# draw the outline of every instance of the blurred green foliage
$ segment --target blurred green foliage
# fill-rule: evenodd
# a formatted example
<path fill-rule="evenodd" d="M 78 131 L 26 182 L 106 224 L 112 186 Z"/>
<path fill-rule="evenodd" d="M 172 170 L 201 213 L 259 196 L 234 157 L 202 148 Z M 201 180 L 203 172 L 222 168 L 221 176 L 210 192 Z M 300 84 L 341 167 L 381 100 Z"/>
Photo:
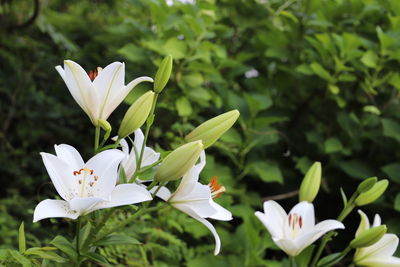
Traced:
<path fill-rule="evenodd" d="M 35 203 L 54 193 L 38 153 L 42 151 L 52 151 L 53 144 L 68 143 L 90 154 L 93 131 L 89 121 L 70 96 L 54 67 L 71 58 L 90 70 L 117 60 L 125 61 L 127 81 L 142 75 L 154 76 L 157 66 L 165 55 L 170 54 L 174 57 L 173 75 L 160 98 L 155 125 L 148 144 L 168 149 L 183 142 L 183 137 L 203 121 L 231 109 L 239 109 L 241 116 L 237 125 L 208 151 L 207 165 L 201 176 L 204 183 L 216 175 L 228 190 L 217 200 L 233 212 L 235 220 L 229 223 L 216 222 L 222 241 L 222 253 L 215 258 L 212 254 L 213 240 L 207 229 L 190 218 L 176 211 L 163 211 L 128 228 L 126 232 L 144 243 L 140 246 L 108 247 L 100 252 L 120 265 L 143 266 L 146 260 L 155 266 L 236 266 L 282 266 L 283 253 L 273 251 L 274 247 L 264 228 L 254 215 L 254 210 L 261 210 L 263 198 L 298 190 L 302 176 L 313 161 L 321 161 L 323 168 L 323 188 L 316 200 L 316 212 L 320 219 L 334 218 L 340 209 L 340 186 L 349 195 L 355 190 L 358 182 L 371 176 L 388 177 L 392 185 L 379 202 L 368 208 L 370 213 L 380 213 L 392 232 L 400 234 L 400 102 L 400 2 L 396 0 L 205 0 L 189 5 L 174 0 L 170 6 L 162 0 L 84 1 L 42 1 L 36 15 L 35 1 L 0 1 L 0 176 L 2 181 L 0 207 L 0 242 L 4 248 L 16 244 L 19 222 L 25 220 L 28 242 L 36 244 L 52 238 L 48 230 L 66 232 L 70 225 L 54 219 L 34 225 L 30 223 Z M 355 214 L 346 221 L 347 237 L 335 244 L 341 249 L 340 243 L 352 239 L 358 218 Z M 128 106 L 123 104 L 111 117 L 112 124 L 117 126 Z M 145 86 L 134 89 L 125 102 L 132 103 L 140 93 L 149 88 Z M 289 207 L 298 199 L 288 197 L 284 202 Z"/>

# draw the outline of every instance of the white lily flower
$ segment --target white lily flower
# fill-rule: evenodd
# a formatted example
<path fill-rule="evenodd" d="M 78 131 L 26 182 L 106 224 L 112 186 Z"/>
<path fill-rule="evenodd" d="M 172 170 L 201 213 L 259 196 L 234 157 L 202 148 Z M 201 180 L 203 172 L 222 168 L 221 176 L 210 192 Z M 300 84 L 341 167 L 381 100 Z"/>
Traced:
<path fill-rule="evenodd" d="M 125 172 L 127 179 L 130 180 L 136 170 L 137 156 L 139 156 L 140 151 L 144 141 L 144 136 L 141 130 L 137 129 L 134 133 L 135 137 L 134 139 L 133 146 L 129 152 L 129 146 L 126 140 L 124 139 L 121 140 L 120 143 L 123 153 L 124 151 L 125 157 L 121 164 Z M 152 148 L 146 147 L 144 149 L 141 165 L 143 167 L 151 165 L 158 161 L 160 156 L 160 153 L 155 152 Z"/>
<path fill-rule="evenodd" d="M 214 227 L 206 218 L 216 219 L 217 220 L 228 221 L 233 219 L 231 213 L 212 200 L 217 197 L 226 189 L 219 184 L 218 184 L 215 177 L 212 180 L 208 185 L 204 185 L 198 182 L 200 172 L 205 167 L 205 153 L 203 151 L 200 157 L 200 163 L 196 165 L 187 173 L 183 177 L 177 189 L 173 194 L 165 187 L 160 188 L 157 194 L 157 196 L 171 204 L 175 208 L 187 214 L 205 225 L 212 233 L 215 239 L 215 249 L 214 254 L 217 255 L 220 250 L 221 242 L 219 236 Z M 156 190 L 154 187 L 153 192 Z"/>
<path fill-rule="evenodd" d="M 152 78 L 143 76 L 135 79 L 125 86 L 125 67 L 124 63 L 118 62 L 111 63 L 103 69 L 99 68 L 88 75 L 86 71 L 78 64 L 70 60 L 64 60 L 64 69 L 60 66 L 56 66 L 56 69 L 66 84 L 71 94 L 80 107 L 82 108 L 89 117 L 94 125 L 98 125 L 98 119 L 107 120 L 108 117 L 123 100 L 132 89 L 138 84 L 145 81 L 149 82 L 153 82 Z"/>
<path fill-rule="evenodd" d="M 265 202 L 264 203 L 264 213 L 257 211 L 255 214 L 265 226 L 271 235 L 274 242 L 280 248 L 287 254 L 291 256 L 296 256 L 327 232 L 336 229 L 344 229 L 344 225 L 340 222 L 336 220 L 325 220 L 315 225 L 314 207 L 311 203 L 304 201 L 295 205 L 288 214 L 285 211 L 277 202 L 270 200 Z"/>
<path fill-rule="evenodd" d="M 57 200 L 47 199 L 40 202 L 35 208 L 33 221 L 36 222 L 45 218 L 58 217 L 64 217 L 74 219 L 98 209 L 108 208 L 147 201 L 152 199 L 151 195 L 144 187 L 134 184 L 121 184 L 116 186 L 118 165 L 124 157 L 123 153 L 116 149 L 106 150 L 92 157 L 89 161 L 85 163 L 77 150 L 68 144 L 55 145 L 56 155 L 41 152 L 41 155 L 45 166 L 55 188 L 63 200 Z"/>
<path fill-rule="evenodd" d="M 399 238 L 394 234 L 384 234 L 382 238 L 377 242 L 371 246 L 357 249 L 354 256 L 354 261 L 357 265 L 361 266 L 372 267 L 391 267 L 400 266 L 400 258 L 392 256 L 396 250 L 399 243 Z M 360 210 L 358 211 L 361 216 L 361 222 L 359 227 L 356 233 L 356 237 L 362 232 L 370 228 L 370 224 L 368 218 L 365 213 Z M 372 227 L 375 227 L 381 225 L 381 220 L 380 216 L 376 213 L 373 223 Z"/>

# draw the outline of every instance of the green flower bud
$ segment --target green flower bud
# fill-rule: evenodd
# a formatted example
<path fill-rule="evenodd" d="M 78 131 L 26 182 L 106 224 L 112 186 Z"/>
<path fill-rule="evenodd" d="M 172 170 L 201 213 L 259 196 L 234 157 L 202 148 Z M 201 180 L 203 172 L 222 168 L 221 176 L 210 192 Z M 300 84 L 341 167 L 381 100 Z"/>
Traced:
<path fill-rule="evenodd" d="M 122 121 L 118 133 L 119 138 L 124 138 L 129 135 L 142 126 L 145 122 L 150 113 L 155 95 L 155 93 L 151 91 L 148 91 L 137 99 L 131 106 L 126 113 Z"/>
<path fill-rule="evenodd" d="M 171 55 L 169 55 L 163 59 L 155 76 L 153 87 L 153 88 L 156 93 L 160 93 L 163 90 L 167 83 L 169 79 L 171 74 L 173 61 Z"/>
<path fill-rule="evenodd" d="M 388 180 L 385 179 L 375 183 L 373 187 L 367 191 L 362 193 L 356 198 L 355 203 L 357 206 L 361 206 L 369 204 L 373 202 L 379 198 L 385 191 L 389 184 Z"/>
<path fill-rule="evenodd" d="M 233 110 L 222 114 L 204 122 L 193 130 L 185 137 L 186 141 L 190 142 L 200 140 L 202 141 L 205 149 L 212 145 L 219 138 L 228 130 L 229 130 L 236 121 L 240 114 L 238 110 Z"/>
<path fill-rule="evenodd" d="M 322 171 L 321 164 L 320 162 L 315 162 L 308 170 L 301 184 L 299 192 L 299 202 L 306 201 L 311 203 L 315 198 L 319 191 L 321 180 Z"/>
<path fill-rule="evenodd" d="M 377 182 L 377 178 L 375 177 L 371 177 L 369 178 L 368 178 L 359 184 L 358 189 L 357 187 L 357 192 L 360 194 L 366 192 L 372 188 L 376 183 Z"/>
<path fill-rule="evenodd" d="M 358 236 L 351 241 L 349 246 L 352 248 L 358 248 L 367 247 L 372 245 L 379 241 L 387 231 L 387 229 L 386 225 L 382 225 L 374 227 L 373 227 L 360 233 Z"/>
<path fill-rule="evenodd" d="M 181 146 L 176 149 L 169 154 L 162 162 L 160 166 L 157 170 L 155 176 L 155 180 L 159 182 L 171 181 L 179 179 L 194 166 L 204 148 L 204 147 L 201 141 L 195 141 Z"/>
<path fill-rule="evenodd" d="M 98 124 L 101 128 L 107 132 L 111 132 L 112 128 L 109 122 L 105 120 L 101 119 L 99 121 L 98 119 Z"/>

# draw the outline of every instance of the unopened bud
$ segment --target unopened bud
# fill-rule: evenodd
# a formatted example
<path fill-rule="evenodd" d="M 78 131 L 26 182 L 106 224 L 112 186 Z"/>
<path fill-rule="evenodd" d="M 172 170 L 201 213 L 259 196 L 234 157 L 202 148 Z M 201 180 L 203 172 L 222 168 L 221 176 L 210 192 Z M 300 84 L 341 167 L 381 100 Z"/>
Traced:
<path fill-rule="evenodd" d="M 357 206 L 361 206 L 369 204 L 373 202 L 379 198 L 385 191 L 387 188 L 389 183 L 388 180 L 384 179 L 374 184 L 372 188 L 367 191 L 362 193 L 356 198 L 355 203 Z"/>
<path fill-rule="evenodd" d="M 357 193 L 361 194 L 362 193 L 366 192 L 372 188 L 376 183 L 377 182 L 377 178 L 375 177 L 372 177 L 368 178 L 359 184 L 358 188 L 357 189 Z"/>
<path fill-rule="evenodd" d="M 308 170 L 301 184 L 299 192 L 299 202 L 306 201 L 311 203 L 315 198 L 319 191 L 321 180 L 322 171 L 321 164 L 320 162 L 315 162 Z"/>
<path fill-rule="evenodd" d="M 122 121 L 117 135 L 121 138 L 124 138 L 132 133 L 143 125 L 148 117 L 151 110 L 155 94 L 154 92 L 148 91 L 137 99 L 131 106 L 126 113 Z"/>
<path fill-rule="evenodd" d="M 160 166 L 157 170 L 155 176 L 155 180 L 160 182 L 176 180 L 179 179 L 194 166 L 204 148 L 201 141 L 195 141 L 181 146 L 176 149 L 169 154 L 162 162 Z"/>
<path fill-rule="evenodd" d="M 107 132 L 111 132 L 112 128 L 109 122 L 105 120 L 101 119 L 99 121 L 98 119 L 98 124 L 101 128 Z"/>
<path fill-rule="evenodd" d="M 169 55 L 168 56 L 164 58 L 159 67 L 154 80 L 153 88 L 156 93 L 160 93 L 165 87 L 170 77 L 172 69 L 172 64 L 173 62 L 172 57 L 173 56 Z"/>
<path fill-rule="evenodd" d="M 367 247 L 372 245 L 379 241 L 387 231 L 387 229 L 386 225 L 381 225 L 379 226 L 373 227 L 369 229 L 362 232 L 358 235 L 351 241 L 349 246 L 352 248 L 358 248 Z"/>
<path fill-rule="evenodd" d="M 238 110 L 233 110 L 228 112 L 227 112 L 208 120 L 197 127 L 188 134 L 185 138 L 188 142 L 200 140 L 202 141 L 205 149 L 207 148 L 217 141 L 217 139 L 221 137 L 225 132 L 231 128 L 238 118 L 240 114 Z"/>

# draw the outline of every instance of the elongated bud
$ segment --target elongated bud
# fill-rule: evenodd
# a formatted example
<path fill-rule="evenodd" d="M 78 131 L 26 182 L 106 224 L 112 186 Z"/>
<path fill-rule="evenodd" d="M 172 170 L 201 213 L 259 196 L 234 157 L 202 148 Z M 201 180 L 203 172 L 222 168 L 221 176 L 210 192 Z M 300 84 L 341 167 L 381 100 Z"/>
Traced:
<path fill-rule="evenodd" d="M 306 201 L 311 203 L 315 198 L 319 191 L 321 180 L 322 171 L 321 164 L 320 162 L 315 162 L 308 170 L 301 184 L 299 192 L 299 202 Z"/>
<path fill-rule="evenodd" d="M 153 101 L 154 99 L 155 93 L 151 91 L 148 91 L 137 99 L 131 106 L 126 113 L 122 121 L 118 133 L 119 138 L 124 138 L 132 133 L 143 125 L 148 117 L 151 110 Z"/>
<path fill-rule="evenodd" d="M 349 246 L 352 248 L 358 248 L 367 247 L 372 245 L 379 241 L 387 231 L 387 229 L 386 225 L 382 225 L 374 227 L 373 227 L 360 233 L 358 236 L 351 241 Z"/>
<path fill-rule="evenodd" d="M 186 141 L 190 142 L 200 140 L 202 141 L 205 149 L 207 148 L 217 141 L 217 139 L 221 137 L 225 132 L 231 128 L 238 118 L 240 114 L 238 110 L 234 110 L 227 112 L 208 120 L 197 127 L 193 130 L 185 137 Z"/>
<path fill-rule="evenodd" d="M 160 93 L 165 87 L 170 77 L 172 69 L 172 64 L 173 62 L 172 57 L 173 56 L 169 55 L 168 56 L 164 58 L 159 67 L 154 80 L 153 88 L 156 93 Z"/>
<path fill-rule="evenodd" d="M 201 141 L 195 141 L 181 146 L 176 149 L 169 154 L 162 162 L 160 166 L 157 170 L 155 176 L 155 180 L 160 182 L 169 181 L 180 179 L 183 175 L 193 167 L 199 158 L 200 155 L 204 148 Z"/>
<path fill-rule="evenodd" d="M 377 177 L 372 177 L 368 178 L 359 184 L 358 189 L 357 187 L 357 192 L 360 194 L 366 192 L 372 188 L 376 183 L 377 181 Z"/>
<path fill-rule="evenodd" d="M 98 119 L 98 124 L 101 128 L 107 132 L 111 132 L 112 128 L 109 122 L 105 120 L 101 119 L 99 121 Z"/>
<path fill-rule="evenodd" d="M 384 179 L 374 184 L 372 188 L 367 191 L 362 193 L 356 198 L 355 203 L 357 206 L 361 206 L 369 204 L 373 202 L 379 198 L 385 191 L 387 188 L 389 183 L 388 180 Z"/>

